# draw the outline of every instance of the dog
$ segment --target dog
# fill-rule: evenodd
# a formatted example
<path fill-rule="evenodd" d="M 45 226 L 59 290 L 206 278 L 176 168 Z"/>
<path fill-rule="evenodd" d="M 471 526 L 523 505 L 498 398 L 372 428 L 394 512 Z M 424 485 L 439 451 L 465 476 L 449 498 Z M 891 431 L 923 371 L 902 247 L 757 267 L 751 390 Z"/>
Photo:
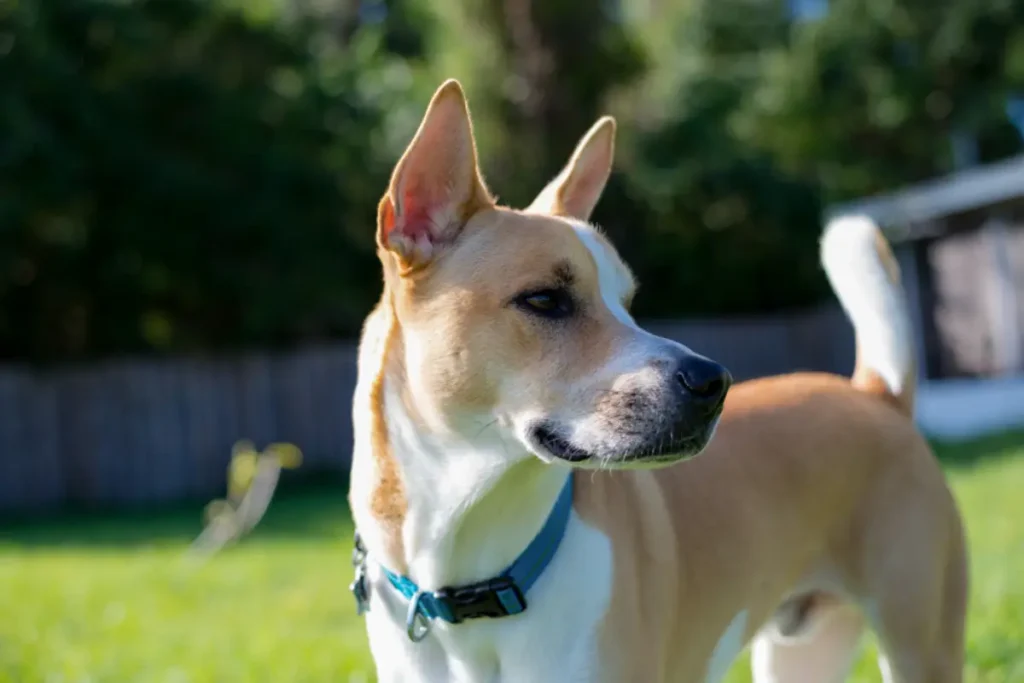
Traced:
<path fill-rule="evenodd" d="M 353 408 L 355 439 L 349 500 L 357 530 L 353 592 L 365 621 L 378 678 L 381 682 L 717 682 L 749 646 L 756 683 L 825 683 L 844 680 L 866 628 L 878 634 L 884 680 L 902 683 L 958 683 L 962 678 L 967 578 L 962 522 L 939 465 L 912 421 L 916 372 L 911 328 L 895 259 L 877 227 L 866 218 L 842 218 L 827 227 L 820 246 L 825 271 L 855 330 L 858 353 L 853 378 L 804 372 L 738 383 L 716 362 L 639 327 L 628 312 L 637 284 L 610 242 L 587 222 L 612 169 L 616 123 L 602 117 L 580 142 L 565 168 L 524 211 L 498 206 L 480 176 L 469 108 L 459 82 L 447 81 L 437 90 L 379 205 L 376 240 L 384 279 L 382 299 L 364 323 Z"/>

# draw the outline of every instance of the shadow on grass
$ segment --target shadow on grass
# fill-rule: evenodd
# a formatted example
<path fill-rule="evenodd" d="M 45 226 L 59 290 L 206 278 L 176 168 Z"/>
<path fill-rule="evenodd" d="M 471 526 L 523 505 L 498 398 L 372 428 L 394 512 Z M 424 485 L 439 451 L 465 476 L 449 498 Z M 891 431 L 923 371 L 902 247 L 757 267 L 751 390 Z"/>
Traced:
<path fill-rule="evenodd" d="M 963 442 L 948 442 L 933 440 L 932 445 L 937 456 L 944 468 L 954 470 L 968 469 L 978 465 L 1013 457 L 1024 457 L 1024 431 L 1011 431 L 991 435 Z"/>

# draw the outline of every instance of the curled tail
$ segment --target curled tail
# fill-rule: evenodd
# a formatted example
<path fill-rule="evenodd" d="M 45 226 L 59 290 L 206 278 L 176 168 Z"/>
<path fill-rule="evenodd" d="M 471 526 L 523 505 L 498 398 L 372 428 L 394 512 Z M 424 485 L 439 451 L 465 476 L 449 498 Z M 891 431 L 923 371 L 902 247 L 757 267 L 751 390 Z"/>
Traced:
<path fill-rule="evenodd" d="M 857 354 L 856 365 L 851 381 L 859 389 L 885 397 L 907 415 L 913 415 L 916 374 L 913 332 L 896 259 L 878 227 L 871 219 L 861 216 L 848 216 L 832 220 L 826 227 L 821 244 L 821 259 L 830 283 L 855 330 Z"/>

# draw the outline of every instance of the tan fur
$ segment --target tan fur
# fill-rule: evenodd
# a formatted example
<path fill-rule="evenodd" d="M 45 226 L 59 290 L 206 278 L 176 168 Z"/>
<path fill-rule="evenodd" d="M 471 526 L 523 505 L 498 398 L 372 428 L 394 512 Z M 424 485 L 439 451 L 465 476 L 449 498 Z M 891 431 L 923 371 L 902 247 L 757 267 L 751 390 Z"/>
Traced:
<path fill-rule="evenodd" d="M 378 522 L 388 530 L 389 554 L 395 557 L 403 557 L 401 530 L 406 511 L 404 484 L 387 436 L 386 412 L 383 405 L 385 380 L 389 359 L 394 357 L 393 347 L 397 338 L 397 326 L 387 306 L 380 306 L 377 314 L 387 318 L 386 335 L 383 341 L 382 363 L 374 378 L 371 390 L 372 414 L 372 434 L 373 450 L 377 463 L 378 478 L 371 497 L 371 509 Z"/>
<path fill-rule="evenodd" d="M 606 116 L 598 120 L 581 140 L 563 171 L 550 182 L 527 209 L 529 211 L 586 220 L 592 212 L 608 179 L 614 158 L 616 124 L 613 118 Z"/>
<path fill-rule="evenodd" d="M 467 355 L 483 359 L 483 368 L 532 367 L 542 376 L 565 378 L 567 384 L 590 373 L 605 360 L 620 329 L 601 303 L 596 268 L 591 255 L 562 223 L 545 216 L 529 215 L 500 207 L 477 214 L 467 225 L 458 247 L 437 267 L 405 283 L 404 299 L 398 302 L 408 326 L 415 327 L 417 334 L 458 338 L 460 346 L 470 345 Z M 550 331 L 512 310 L 508 302 L 521 291 L 554 283 L 561 269 L 569 271 L 583 296 L 583 315 L 567 330 Z M 470 373 L 456 359 L 446 355 L 433 364 L 433 371 L 445 379 L 437 387 L 439 397 L 457 393 L 461 399 L 496 398 L 480 391 L 480 366 Z M 465 396 L 461 388 L 468 376 L 475 380 Z M 488 273 L 503 273 L 501 278 L 483 277 Z M 562 400 L 554 396 L 541 402 Z"/>
<path fill-rule="evenodd" d="M 387 267 L 395 267 L 400 275 L 407 275 L 429 264 L 433 254 L 420 251 L 423 245 L 400 238 L 396 235 L 396 229 L 408 213 L 427 212 L 446 202 L 451 204 L 449 214 L 443 217 L 447 224 L 437 225 L 438 214 L 419 216 L 432 221 L 442 233 L 440 243 L 445 244 L 454 240 L 462 226 L 473 214 L 495 204 L 479 172 L 477 154 L 467 102 L 458 81 L 448 80 L 440 87 L 431 100 L 423 120 L 412 141 L 394 169 L 387 192 L 379 204 L 377 240 L 381 257 Z M 414 206 L 407 205 L 413 198 L 421 200 Z"/>
<path fill-rule="evenodd" d="M 404 566 L 401 531 L 405 513 L 404 484 L 387 439 L 387 424 L 382 403 L 385 378 L 389 371 L 402 389 L 406 408 L 426 423 L 443 429 L 444 413 L 460 407 L 490 408 L 510 397 L 499 395 L 495 374 L 509 367 L 532 367 L 538 372 L 529 376 L 560 382 L 530 380 L 517 392 L 543 407 L 568 403 L 560 387 L 572 386 L 607 361 L 622 330 L 602 304 L 594 258 L 565 224 L 549 215 L 518 211 L 494 205 L 478 169 L 468 109 L 458 84 L 449 80 L 434 94 L 419 130 L 394 171 L 389 189 L 378 206 L 378 250 L 385 272 L 385 285 L 380 302 L 372 315 L 385 331 L 381 339 L 362 342 L 382 344 L 372 390 L 374 451 L 378 474 L 371 497 L 372 512 L 388 536 L 389 555 L 397 568 Z M 396 197 L 410 192 L 401 185 L 422 176 L 413 191 L 436 196 L 448 193 L 455 199 L 457 222 L 449 225 L 440 249 L 427 257 L 390 238 L 396 227 Z M 551 285 L 562 270 L 570 273 L 584 297 L 585 311 L 573 325 L 568 338 L 561 332 L 556 336 L 510 309 L 510 299 L 527 288 Z M 614 121 L 605 118 L 594 127 L 587 138 L 603 148 L 602 155 L 588 151 L 589 145 L 582 142 L 573 158 L 589 160 L 588 169 L 596 162 L 602 171 L 594 173 L 572 162 L 562 174 L 563 180 L 586 192 L 594 202 L 610 171 Z M 420 152 L 422 146 L 438 147 L 432 117 L 453 116 L 443 110 L 461 112 L 466 118 L 462 148 L 454 152 L 466 158 L 467 170 L 454 180 L 428 172 L 439 160 Z M 409 368 L 400 363 L 402 345 L 407 337 L 414 337 L 433 352 L 420 366 Z M 564 212 L 566 202 L 585 218 L 593 207 L 589 200 L 573 200 L 573 192 L 554 182 L 550 185 Z M 444 188 L 423 189 L 423 182 L 447 182 Z M 453 121 L 443 120 L 445 131 L 460 127 L 460 120 Z M 474 358 L 475 368 L 464 365 L 467 357 Z M 419 396 L 409 389 L 413 384 L 423 390 Z M 465 350 L 460 354 L 449 353 L 455 346 Z M 487 277 L 492 273 L 503 273 L 503 278 Z"/>
<path fill-rule="evenodd" d="M 966 583 L 961 531 L 956 507 L 928 446 L 908 419 L 887 401 L 854 389 L 847 379 L 827 375 L 797 374 L 742 383 L 731 391 L 717 436 L 699 457 L 665 470 L 577 474 L 577 512 L 614 539 L 616 563 L 615 600 L 604 628 L 603 646 L 609 652 L 607 681 L 660 680 L 670 670 L 677 680 L 700 680 L 710 651 L 740 604 L 750 611 L 752 628 L 768 619 L 787 590 L 810 577 L 835 573 L 838 583 L 853 589 L 850 600 L 879 596 L 897 598 L 899 613 L 881 615 L 886 641 L 918 646 L 943 665 L 917 681 L 959 681 Z M 895 552 L 914 563 L 890 568 L 883 559 Z M 922 585 L 941 566 L 938 585 Z M 942 625 L 932 634 L 918 630 L 928 624 Z"/>
<path fill-rule="evenodd" d="M 603 681 L 704 681 L 716 644 L 740 612 L 748 617 L 744 642 L 758 635 L 781 681 L 831 680 L 867 620 L 889 654 L 897 683 L 960 683 L 967 582 L 965 542 L 957 509 L 934 456 L 913 423 L 914 374 L 903 361 L 859 352 L 854 377 L 802 373 L 744 382 L 730 390 L 716 435 L 700 456 L 670 467 L 644 470 L 575 471 L 575 512 L 588 525 L 611 542 L 613 585 L 592 668 Z M 368 321 L 360 351 L 360 374 L 373 379 L 368 389 L 372 475 L 352 484 L 367 495 L 381 548 L 372 548 L 392 570 L 404 571 L 411 559 L 403 541 L 409 493 L 421 482 L 402 480 L 403 457 L 444 457 L 445 453 L 394 452 L 384 395 L 398 396 L 407 428 L 440 439 L 453 434 L 465 437 L 462 415 L 487 415 L 498 423 L 526 413 L 604 416 L 610 433 L 630 430 L 629 412 L 614 404 L 614 388 L 624 380 L 613 363 L 642 337 L 625 313 L 635 288 L 631 274 L 604 237 L 586 233 L 600 247 L 591 252 L 566 216 L 586 220 L 610 171 L 615 125 L 600 121 L 583 140 L 567 166 L 526 212 L 495 206 L 476 168 L 476 149 L 461 88 L 442 85 L 381 203 L 377 235 L 386 282 L 381 302 Z M 493 486 L 457 523 L 449 553 L 466 561 L 440 574 L 458 582 L 479 579 L 470 549 L 483 547 L 507 519 L 518 491 L 539 491 L 552 467 L 531 456 L 511 463 Z M 558 326 L 539 322 L 511 305 L 517 294 L 570 279 L 579 312 Z M 861 251 L 882 297 L 898 295 L 899 272 L 889 246 L 876 234 L 874 245 Z M 794 638 L 772 641 L 762 628 L 787 604 Z M 843 250 L 837 252 L 847 292 L 860 293 L 857 265 L 846 268 Z M 906 375 L 890 389 L 881 376 L 894 365 Z M 619 301 L 610 301 L 607 286 L 610 268 Z"/>

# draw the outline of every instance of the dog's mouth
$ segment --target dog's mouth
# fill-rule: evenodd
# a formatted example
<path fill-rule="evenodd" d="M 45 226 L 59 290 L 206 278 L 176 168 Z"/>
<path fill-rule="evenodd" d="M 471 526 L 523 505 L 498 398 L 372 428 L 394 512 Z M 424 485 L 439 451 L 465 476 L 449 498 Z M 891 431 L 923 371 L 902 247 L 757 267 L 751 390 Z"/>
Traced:
<path fill-rule="evenodd" d="M 670 464 L 693 457 L 700 453 L 711 439 L 717 422 L 717 416 L 697 433 L 684 436 L 665 436 L 606 453 L 596 453 L 578 446 L 560 432 L 557 426 L 549 422 L 540 423 L 530 431 L 531 439 L 539 451 L 561 461 L 577 465 L 586 466 L 591 463 L 600 463 L 600 467 L 627 467 L 648 466 L 655 467 Z"/>
<path fill-rule="evenodd" d="M 558 434 L 554 427 L 549 424 L 545 423 L 534 428 L 532 436 L 536 443 L 551 455 L 558 459 L 572 463 L 580 463 L 593 459 L 594 455 L 575 446 L 567 439 Z"/>

